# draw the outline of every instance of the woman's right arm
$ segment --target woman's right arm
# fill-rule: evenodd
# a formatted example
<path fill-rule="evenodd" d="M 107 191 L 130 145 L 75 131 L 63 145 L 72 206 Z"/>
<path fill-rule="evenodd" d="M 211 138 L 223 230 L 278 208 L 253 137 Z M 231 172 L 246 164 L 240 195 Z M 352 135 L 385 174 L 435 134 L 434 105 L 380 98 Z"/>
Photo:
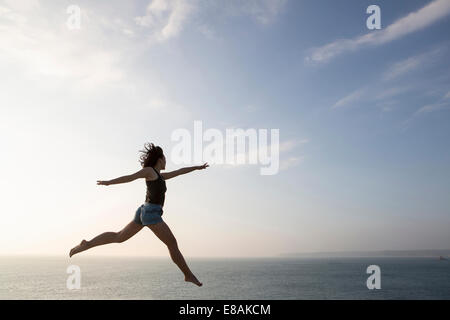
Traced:
<path fill-rule="evenodd" d="M 97 181 L 98 186 L 99 185 L 110 185 L 114 184 L 127 183 L 135 180 L 141 178 L 145 178 L 149 177 L 150 179 L 152 176 L 152 172 L 155 176 L 156 174 L 150 170 L 149 171 L 149 167 L 146 167 L 133 174 L 119 177 L 111 180 L 105 181 L 100 181 L 102 180 Z"/>

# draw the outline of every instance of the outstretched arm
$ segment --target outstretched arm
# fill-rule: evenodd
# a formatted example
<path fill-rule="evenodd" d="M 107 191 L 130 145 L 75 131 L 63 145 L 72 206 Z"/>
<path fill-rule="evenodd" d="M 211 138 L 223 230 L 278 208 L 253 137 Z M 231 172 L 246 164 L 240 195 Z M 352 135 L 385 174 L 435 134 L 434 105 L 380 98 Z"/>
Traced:
<path fill-rule="evenodd" d="M 162 177 L 166 180 L 177 176 L 180 175 L 184 174 L 197 170 L 201 170 L 206 168 L 210 166 L 206 163 L 204 163 L 204 164 L 200 166 L 185 167 L 174 171 L 163 173 L 161 173 Z"/>
<path fill-rule="evenodd" d="M 98 186 L 99 185 L 106 185 L 125 183 L 133 181 L 139 178 L 145 178 L 150 176 L 152 172 L 148 170 L 148 166 L 135 173 L 134 174 L 122 176 L 118 178 L 106 181 L 97 181 Z M 153 174 L 157 175 L 154 173 L 153 173 Z"/>

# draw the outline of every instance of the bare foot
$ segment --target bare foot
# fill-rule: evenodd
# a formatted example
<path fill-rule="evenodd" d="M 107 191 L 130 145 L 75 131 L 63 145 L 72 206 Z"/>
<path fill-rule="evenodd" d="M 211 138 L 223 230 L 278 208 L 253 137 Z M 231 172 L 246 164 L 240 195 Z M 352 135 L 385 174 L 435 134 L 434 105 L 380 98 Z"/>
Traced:
<path fill-rule="evenodd" d="M 191 274 L 190 276 L 186 276 L 185 279 L 185 281 L 194 283 L 195 284 L 200 287 L 201 285 L 202 287 L 202 283 L 194 276 L 196 275 Z"/>
<path fill-rule="evenodd" d="M 87 241 L 86 240 L 82 240 L 80 244 L 70 250 L 69 257 L 71 257 L 76 254 L 85 250 L 85 246 L 87 245 Z"/>

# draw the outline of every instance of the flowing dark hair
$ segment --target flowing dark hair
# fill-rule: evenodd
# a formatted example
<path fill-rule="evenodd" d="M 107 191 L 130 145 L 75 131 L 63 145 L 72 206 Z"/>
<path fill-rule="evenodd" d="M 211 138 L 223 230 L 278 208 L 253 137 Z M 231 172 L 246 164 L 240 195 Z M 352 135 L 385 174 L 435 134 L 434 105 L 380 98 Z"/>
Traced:
<path fill-rule="evenodd" d="M 143 168 L 148 167 L 153 167 L 155 166 L 158 159 L 164 156 L 162 148 L 158 146 L 156 146 L 152 143 L 145 143 L 144 148 L 144 150 L 140 150 L 139 152 L 143 153 L 140 157 L 140 162 Z"/>

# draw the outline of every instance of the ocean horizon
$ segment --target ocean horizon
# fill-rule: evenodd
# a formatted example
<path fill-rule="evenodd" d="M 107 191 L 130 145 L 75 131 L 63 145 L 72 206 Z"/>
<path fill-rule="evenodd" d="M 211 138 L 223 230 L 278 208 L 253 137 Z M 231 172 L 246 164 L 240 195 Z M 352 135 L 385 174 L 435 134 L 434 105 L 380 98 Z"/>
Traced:
<path fill-rule="evenodd" d="M 71 258 L 56 256 L 17 256 L 0 256 L 0 299 L 127 299 L 166 300 L 171 299 L 242 300 L 259 299 L 263 300 L 358 299 L 380 300 L 401 299 L 450 299 L 450 260 L 440 260 L 435 257 L 313 257 L 208 258 L 186 257 L 187 262 L 194 273 L 203 284 L 202 288 L 186 282 L 183 275 L 169 257 L 135 257 L 83 256 Z M 379 266 L 381 288 L 369 290 L 366 283 L 371 274 L 367 273 L 367 268 L 373 265 Z M 67 282 L 73 274 L 74 266 L 79 269 L 80 279 L 80 289 L 69 289 Z"/>

